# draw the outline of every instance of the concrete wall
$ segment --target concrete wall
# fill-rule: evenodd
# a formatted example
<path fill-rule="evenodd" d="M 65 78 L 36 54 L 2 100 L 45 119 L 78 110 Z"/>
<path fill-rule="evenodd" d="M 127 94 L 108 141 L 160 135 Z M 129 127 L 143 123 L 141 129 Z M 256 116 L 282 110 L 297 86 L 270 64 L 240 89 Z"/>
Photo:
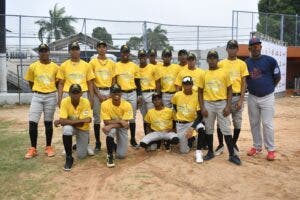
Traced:
<path fill-rule="evenodd" d="M 19 104 L 19 100 L 20 100 L 20 104 L 30 104 L 32 97 L 32 93 L 19 93 L 21 94 L 15 93 L 0 93 L 0 105 L 6 105 Z"/>

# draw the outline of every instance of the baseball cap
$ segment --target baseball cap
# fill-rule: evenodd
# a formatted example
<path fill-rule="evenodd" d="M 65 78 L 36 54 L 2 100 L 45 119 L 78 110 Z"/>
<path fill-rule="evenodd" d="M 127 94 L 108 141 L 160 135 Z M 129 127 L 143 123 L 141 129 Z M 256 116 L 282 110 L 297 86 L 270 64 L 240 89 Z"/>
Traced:
<path fill-rule="evenodd" d="M 157 56 L 157 51 L 154 49 L 149 49 L 148 52 L 149 57 L 150 56 L 154 56 L 152 55 Z"/>
<path fill-rule="evenodd" d="M 172 56 L 172 51 L 171 51 L 168 49 L 164 49 L 162 52 L 162 57 L 167 56 Z"/>
<path fill-rule="evenodd" d="M 189 52 L 188 56 L 188 60 L 195 60 L 196 59 L 196 55 L 194 53 L 190 52 Z"/>
<path fill-rule="evenodd" d="M 213 50 L 210 50 L 207 55 L 207 59 L 210 58 L 214 58 L 218 59 L 219 57 L 217 51 Z"/>
<path fill-rule="evenodd" d="M 115 84 L 113 85 L 112 86 L 110 89 L 110 92 L 113 93 L 121 93 L 122 92 L 121 87 L 117 84 Z"/>
<path fill-rule="evenodd" d="M 120 52 L 123 53 L 129 53 L 130 51 L 130 49 L 128 45 L 122 45 L 120 49 Z"/>
<path fill-rule="evenodd" d="M 183 55 L 188 55 L 188 54 L 187 50 L 183 49 L 182 49 L 178 51 L 178 56 Z"/>
<path fill-rule="evenodd" d="M 185 76 L 184 78 L 183 76 L 182 83 L 183 84 L 193 84 L 193 81 L 191 76 Z"/>
<path fill-rule="evenodd" d="M 78 42 L 74 42 L 69 45 L 69 50 L 76 49 L 76 50 L 80 50 L 80 47 Z"/>
<path fill-rule="evenodd" d="M 38 50 L 39 52 L 43 50 L 45 50 L 49 51 L 49 48 L 47 44 L 42 44 L 44 43 L 40 44 L 38 47 Z"/>
<path fill-rule="evenodd" d="M 147 55 L 146 51 L 142 49 L 143 50 L 139 50 L 138 53 L 138 57 L 142 56 L 146 56 Z"/>
<path fill-rule="evenodd" d="M 255 44 L 261 44 L 261 42 L 259 38 L 254 37 L 250 39 L 249 42 L 249 46 L 251 46 Z"/>
<path fill-rule="evenodd" d="M 227 43 L 226 49 L 227 48 L 238 48 L 238 42 L 235 40 L 229 40 Z"/>
<path fill-rule="evenodd" d="M 69 89 L 69 92 L 73 94 L 77 94 L 82 92 L 81 86 L 78 84 L 72 84 Z"/>
<path fill-rule="evenodd" d="M 158 98 L 162 98 L 162 94 L 160 93 L 155 92 L 155 93 L 152 94 L 152 100 L 153 100 L 158 97 Z"/>
<path fill-rule="evenodd" d="M 97 47 L 101 46 L 99 45 L 104 45 L 106 47 L 107 46 L 106 42 L 102 41 L 98 41 L 97 43 Z"/>

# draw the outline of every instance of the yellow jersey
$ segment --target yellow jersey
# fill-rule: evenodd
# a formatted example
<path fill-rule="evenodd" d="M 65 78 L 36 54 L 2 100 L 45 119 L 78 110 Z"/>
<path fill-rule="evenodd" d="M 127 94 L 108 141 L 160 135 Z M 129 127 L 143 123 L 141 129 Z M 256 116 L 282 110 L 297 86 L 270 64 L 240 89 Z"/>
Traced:
<path fill-rule="evenodd" d="M 89 81 L 95 78 L 95 76 L 91 67 L 89 64 L 82 60 L 78 62 L 72 62 L 70 59 L 61 64 L 57 74 L 57 79 L 60 79 L 65 81 L 63 89 L 64 92 L 68 92 L 71 85 L 74 84 L 80 84 L 81 87 L 83 92 L 87 91 L 88 90 L 87 81 Z"/>
<path fill-rule="evenodd" d="M 51 62 L 48 64 L 43 64 L 38 60 L 30 65 L 28 69 L 24 78 L 24 79 L 33 83 L 32 91 L 47 93 L 55 92 L 57 90 L 56 85 L 56 77 L 58 70 L 58 65 L 53 62 Z"/>
<path fill-rule="evenodd" d="M 224 59 L 218 63 L 218 66 L 221 68 L 227 69 L 229 73 L 231 81 L 232 81 L 232 87 L 233 93 L 240 93 L 241 91 L 241 82 L 242 78 L 249 75 L 249 74 L 246 63 L 243 61 L 239 59 L 232 60 Z"/>
<path fill-rule="evenodd" d="M 155 108 L 149 109 L 144 119 L 145 121 L 145 122 L 149 123 L 152 130 L 157 131 L 164 131 L 172 129 L 173 125 L 173 116 L 174 114 L 172 109 L 170 108 L 165 107 L 161 110 L 156 110 Z"/>
<path fill-rule="evenodd" d="M 149 64 L 142 68 L 141 66 L 139 69 L 139 74 L 140 78 L 141 88 L 142 91 L 152 89 L 150 90 L 156 89 L 156 85 L 155 81 L 159 79 L 159 76 L 157 68 L 153 65 L 151 64 Z"/>
<path fill-rule="evenodd" d="M 136 87 L 134 79 L 136 78 L 140 78 L 139 75 L 139 68 L 135 63 L 131 62 L 124 63 L 120 62 L 117 62 L 116 65 L 115 71 L 115 75 L 117 78 L 117 82 L 120 86 L 122 90 L 129 90 L 136 89 Z"/>
<path fill-rule="evenodd" d="M 89 100 L 85 98 L 81 97 L 79 103 L 77 107 L 75 109 L 71 102 L 71 97 L 67 97 L 62 100 L 60 108 L 60 118 L 74 120 L 90 118 L 92 118 L 92 112 Z M 84 131 L 89 131 L 90 127 L 90 123 L 83 123 L 85 124 L 81 127 L 75 127 L 77 128 Z"/>
<path fill-rule="evenodd" d="M 101 60 L 97 58 L 93 58 L 89 63 L 90 64 L 95 75 L 95 79 L 94 82 L 96 86 L 96 87 L 101 88 L 107 87 L 111 87 L 112 83 L 112 80 L 115 75 L 115 62 L 114 62 L 110 59 L 106 58 L 105 60 Z"/>
<path fill-rule="evenodd" d="M 129 120 L 133 119 L 133 112 L 132 107 L 130 103 L 123 99 L 121 99 L 121 104 L 118 106 L 116 106 L 112 103 L 112 99 L 110 98 L 106 100 L 101 104 L 101 109 L 100 113 L 102 121 L 103 120 Z"/>
<path fill-rule="evenodd" d="M 177 111 L 175 117 L 176 120 L 183 121 L 193 122 L 197 117 L 197 111 L 201 110 L 200 109 L 198 98 L 198 93 L 193 91 L 194 92 L 190 95 L 186 95 L 183 91 L 180 91 L 175 93 L 171 100 L 172 104 L 176 105 L 177 109 Z"/>
<path fill-rule="evenodd" d="M 183 69 L 182 69 L 177 76 L 175 81 L 175 85 L 180 86 L 182 86 L 182 79 L 186 76 L 191 76 L 193 81 L 193 91 L 198 92 L 198 88 L 200 84 L 201 80 L 202 82 L 204 78 L 205 71 L 197 67 L 193 70 L 188 69 L 188 67 L 187 67 Z"/>
<path fill-rule="evenodd" d="M 223 100 L 227 99 L 227 88 L 232 85 L 229 74 L 227 71 L 221 68 L 219 68 L 215 70 L 210 70 L 206 71 L 204 76 L 204 80 L 200 85 L 199 87 L 203 89 L 203 96 L 204 100 L 210 101 L 214 101 Z"/>
<path fill-rule="evenodd" d="M 172 64 L 168 66 L 160 66 L 158 70 L 159 70 L 159 75 L 161 83 L 161 88 L 162 92 L 175 92 L 176 90 L 175 85 L 175 81 L 178 74 L 182 69 L 181 67 L 180 67 L 176 64 Z"/>

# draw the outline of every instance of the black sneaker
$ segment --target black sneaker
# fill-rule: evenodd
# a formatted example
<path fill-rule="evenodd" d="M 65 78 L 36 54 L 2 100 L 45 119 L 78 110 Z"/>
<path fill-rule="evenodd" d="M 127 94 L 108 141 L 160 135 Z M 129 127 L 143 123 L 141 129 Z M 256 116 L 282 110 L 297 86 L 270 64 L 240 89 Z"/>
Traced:
<path fill-rule="evenodd" d="M 101 149 L 101 142 L 96 142 L 95 145 L 95 151 L 100 151 Z"/>
<path fill-rule="evenodd" d="M 237 165 L 241 165 L 242 164 L 240 158 L 236 155 L 232 155 L 234 156 L 229 156 L 229 161 Z"/>
<path fill-rule="evenodd" d="M 112 154 L 108 155 L 107 156 L 107 167 L 111 168 L 115 166 L 114 159 L 114 158 Z"/>
<path fill-rule="evenodd" d="M 224 149 L 224 145 L 219 145 L 216 149 L 214 155 L 217 156 L 221 155 L 223 153 Z"/>
<path fill-rule="evenodd" d="M 73 163 L 74 160 L 72 156 L 66 156 L 66 160 L 64 168 L 65 171 L 70 171 L 72 167 Z"/>
<path fill-rule="evenodd" d="M 213 158 L 214 158 L 214 154 L 213 151 L 208 151 L 207 154 L 202 158 L 205 160 L 209 160 Z"/>
<path fill-rule="evenodd" d="M 72 150 L 76 151 L 77 147 L 75 143 L 72 147 Z"/>
<path fill-rule="evenodd" d="M 131 146 L 134 148 L 138 149 L 140 147 L 137 143 L 135 139 L 131 139 L 130 142 Z"/>
<path fill-rule="evenodd" d="M 166 142 L 165 145 L 165 151 L 167 152 L 171 152 L 171 150 L 170 143 Z"/>

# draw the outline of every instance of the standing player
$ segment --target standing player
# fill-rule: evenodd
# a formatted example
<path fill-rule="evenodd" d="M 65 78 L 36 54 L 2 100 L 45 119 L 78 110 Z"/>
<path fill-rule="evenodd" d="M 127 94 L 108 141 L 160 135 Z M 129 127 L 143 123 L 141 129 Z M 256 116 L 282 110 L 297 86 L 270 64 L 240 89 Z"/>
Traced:
<path fill-rule="evenodd" d="M 182 69 L 181 67 L 180 67 L 176 64 L 171 64 L 172 56 L 172 52 L 168 49 L 164 49 L 162 53 L 163 64 L 164 65 L 159 68 L 159 76 L 160 78 L 158 86 L 159 91 L 162 92 L 163 104 L 167 107 L 172 108 L 172 105 L 171 100 L 176 91 L 175 85 L 175 81 L 178 74 Z"/>
<path fill-rule="evenodd" d="M 31 102 L 29 114 L 29 132 L 31 143 L 31 147 L 28 151 L 24 158 L 28 159 L 37 155 L 37 151 L 36 148 L 37 144 L 38 128 L 38 123 L 40 119 L 42 113 L 44 113 L 44 121 L 46 137 L 46 144 L 45 153 L 50 157 L 54 156 L 55 152 L 51 146 L 52 137 L 53 133 L 53 118 L 57 101 L 56 96 L 56 90 L 57 92 L 56 83 L 56 75 L 58 70 L 58 66 L 49 59 L 49 48 L 46 44 L 42 44 L 38 46 L 39 54 L 39 60 L 31 64 L 25 76 L 25 80 L 27 80 L 33 92 L 33 96 Z"/>
<path fill-rule="evenodd" d="M 69 91 L 69 96 L 63 99 L 61 103 L 60 112 L 60 119 L 55 121 L 54 123 L 57 128 L 59 125 L 63 126 L 63 137 L 62 135 L 64 147 L 66 154 L 66 160 L 64 168 L 65 171 L 70 171 L 72 167 L 74 160 L 72 156 L 72 136 L 76 134 L 76 149 L 78 158 L 81 159 L 85 158 L 88 154 L 89 130 L 90 129 L 89 125 L 92 120 L 92 113 L 91 106 L 88 99 L 82 97 L 82 92 L 80 84 L 71 84 Z"/>
<path fill-rule="evenodd" d="M 184 49 L 182 49 L 178 51 L 178 61 L 179 61 L 178 65 L 181 67 L 187 67 L 187 62 L 188 52 Z"/>
<path fill-rule="evenodd" d="M 137 105 L 138 99 L 137 101 L 137 96 L 139 96 L 139 101 L 141 100 L 140 87 L 139 71 L 139 67 L 134 63 L 129 60 L 130 54 L 130 50 L 128 46 L 126 45 L 122 45 L 120 50 L 121 52 L 121 61 L 117 62 L 115 71 L 116 79 L 117 82 L 120 86 L 122 90 L 122 97 L 131 104 L 133 111 L 133 119 L 130 120 L 130 130 L 131 136 L 130 143 L 132 147 L 137 148 L 140 146 L 137 144 L 135 136 L 136 132 L 136 125 L 135 121 Z"/>
<path fill-rule="evenodd" d="M 248 156 L 253 156 L 262 151 L 262 145 L 261 124 L 263 128 L 263 133 L 264 145 L 268 152 L 267 156 L 267 160 L 271 161 L 275 159 L 274 129 L 273 121 L 274 113 L 274 92 L 276 85 L 280 82 L 281 76 L 280 69 L 276 60 L 269 56 L 265 55 L 261 55 L 261 48 L 262 50 L 261 42 L 259 38 L 251 38 L 249 42 L 249 50 L 252 56 L 246 60 L 247 65 L 250 76 L 246 77 L 248 87 L 249 95 L 247 99 L 248 103 L 248 110 L 249 118 L 253 140 L 253 147 L 248 151 Z"/>
<path fill-rule="evenodd" d="M 149 63 L 155 66 L 160 66 L 164 64 L 161 62 L 159 62 L 155 59 L 157 59 L 157 51 L 154 49 L 149 49 L 147 55 L 148 53 Z"/>
<path fill-rule="evenodd" d="M 128 147 L 127 143 L 128 139 L 127 131 L 129 127 L 129 122 L 133 117 L 133 112 L 131 104 L 125 100 L 121 98 L 122 92 L 121 87 L 116 84 L 111 87 L 111 98 L 107 100 L 102 103 L 101 112 L 101 118 L 104 122 L 105 126 L 102 129 L 106 135 L 107 159 L 107 167 L 115 167 L 113 152 L 115 151 L 117 158 L 121 159 L 125 158 L 127 151 Z M 114 138 L 116 138 L 116 143 L 114 142 Z"/>
<path fill-rule="evenodd" d="M 232 89 L 233 91 L 232 96 L 231 115 L 234 128 L 233 133 L 233 141 L 235 153 L 237 154 L 239 150 L 237 144 L 236 144 L 239 137 L 240 131 L 241 129 L 242 115 L 244 98 L 246 85 L 246 76 L 249 75 L 246 64 L 245 62 L 237 58 L 238 44 L 236 40 L 229 40 L 226 49 L 228 54 L 228 58 L 223 60 L 218 63 L 218 66 L 225 69 L 229 72 L 230 78 L 232 82 Z M 223 152 L 224 148 L 223 139 L 223 135 L 220 129 L 221 128 L 217 128 L 218 138 L 219 144 L 215 151 L 215 155 L 219 155 Z"/>
<path fill-rule="evenodd" d="M 94 127 L 94 131 L 96 143 L 95 144 L 95 151 L 99 151 L 101 149 L 100 132 L 100 115 L 101 103 L 109 97 L 110 92 L 110 88 L 115 81 L 114 79 L 115 63 L 111 60 L 107 58 L 106 59 L 107 45 L 105 42 L 101 41 L 97 43 L 97 45 L 98 57 L 91 60 L 90 63 L 91 66 L 95 75 L 94 85 L 95 87 L 94 103 L 93 107 Z"/>
<path fill-rule="evenodd" d="M 204 118 L 205 126 L 207 134 L 208 152 L 206 156 L 204 156 L 204 160 L 209 160 L 214 157 L 213 148 L 213 136 L 215 120 L 217 119 L 217 122 L 225 138 L 229 153 L 229 161 L 240 166 L 241 162 L 238 156 L 234 154 L 233 142 L 230 127 L 230 121 L 229 117 L 231 104 L 232 94 L 232 84 L 230 80 L 229 74 L 223 69 L 218 68 L 218 53 L 215 51 L 209 51 L 207 57 L 207 61 L 209 65 L 209 70 L 205 74 L 204 80 L 201 84 L 199 88 L 199 99 L 202 115 Z"/>

